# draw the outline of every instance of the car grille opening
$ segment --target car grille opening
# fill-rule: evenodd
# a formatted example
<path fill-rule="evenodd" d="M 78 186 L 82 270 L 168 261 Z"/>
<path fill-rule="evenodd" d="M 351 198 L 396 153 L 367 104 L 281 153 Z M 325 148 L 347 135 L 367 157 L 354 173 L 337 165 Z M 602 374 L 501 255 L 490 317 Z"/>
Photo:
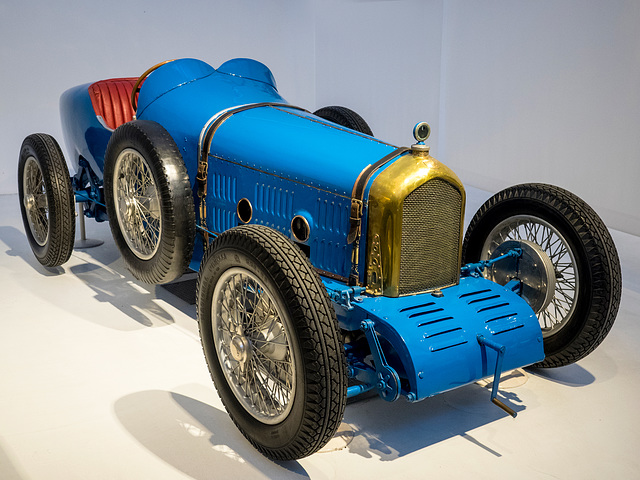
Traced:
<path fill-rule="evenodd" d="M 459 283 L 459 256 L 462 213 L 462 194 L 454 187 L 442 179 L 434 179 L 425 183 L 409 194 L 405 199 L 403 205 L 401 259 L 399 286 L 399 295 L 405 295 L 439 288 Z"/>

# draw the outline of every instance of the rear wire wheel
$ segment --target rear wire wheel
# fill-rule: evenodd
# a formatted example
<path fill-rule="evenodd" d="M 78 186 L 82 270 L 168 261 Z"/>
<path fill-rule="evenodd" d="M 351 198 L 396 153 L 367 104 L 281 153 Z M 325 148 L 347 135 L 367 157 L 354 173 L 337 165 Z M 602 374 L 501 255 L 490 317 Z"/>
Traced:
<path fill-rule="evenodd" d="M 197 292 L 197 310 L 201 339 L 206 360 L 217 390 L 231 418 L 248 440 L 264 455 L 275 460 L 294 460 L 310 455 L 324 446 L 336 432 L 342 420 L 346 403 L 346 362 L 337 321 L 325 288 L 307 258 L 283 235 L 264 226 L 244 225 L 227 231 L 217 237 L 206 253 L 199 272 Z"/>
<path fill-rule="evenodd" d="M 593 351 L 604 339 L 612 327 L 618 311 L 621 293 L 621 273 L 618 255 L 612 239 L 605 225 L 593 209 L 577 196 L 561 188 L 543 184 L 522 184 L 505 189 L 492 197 L 480 208 L 471 221 L 463 241 L 463 261 L 467 263 L 487 260 L 498 246 L 507 240 L 528 240 L 539 246 L 549 258 L 555 271 L 555 291 L 550 303 L 538 316 L 543 335 L 545 359 L 534 366 L 545 367 L 564 366 L 578 361 Z"/>
<path fill-rule="evenodd" d="M 20 152 L 18 170 L 18 184 L 20 207 L 26 234 L 32 250 L 39 262 L 46 267 L 58 267 L 69 259 L 73 249 L 75 237 L 75 198 L 68 169 L 61 150 L 56 140 L 50 135 L 38 133 L 30 135 L 24 139 Z"/>
<path fill-rule="evenodd" d="M 188 267 L 192 256 L 195 233 L 195 210 L 189 178 L 180 152 L 173 139 L 163 127 L 153 121 L 138 120 L 121 125 L 114 132 L 107 147 L 104 171 L 104 188 L 110 227 L 116 244 L 122 255 L 127 267 L 137 279 L 150 284 L 167 283 L 180 277 Z"/>

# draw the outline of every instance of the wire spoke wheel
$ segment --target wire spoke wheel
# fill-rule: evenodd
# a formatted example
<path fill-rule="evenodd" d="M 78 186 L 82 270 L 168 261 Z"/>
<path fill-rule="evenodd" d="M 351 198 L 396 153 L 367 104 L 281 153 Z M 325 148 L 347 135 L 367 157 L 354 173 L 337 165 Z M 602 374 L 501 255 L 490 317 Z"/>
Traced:
<path fill-rule="evenodd" d="M 48 134 L 36 133 L 25 138 L 21 148 L 18 167 L 18 191 L 23 222 L 27 238 L 34 255 L 41 264 L 47 267 L 58 267 L 69 259 L 73 250 L 75 235 L 75 198 L 68 169 L 62 152 L 56 140 Z"/>
<path fill-rule="evenodd" d="M 324 446 L 336 432 L 343 418 L 347 390 L 346 362 L 339 327 L 326 290 L 307 257 L 287 238 L 275 230 L 259 225 L 244 225 L 227 230 L 218 236 L 205 253 L 198 276 L 197 295 L 197 315 L 204 354 L 215 386 L 228 413 L 244 436 L 264 455 L 275 460 L 293 460 L 312 454 Z"/>
<path fill-rule="evenodd" d="M 157 187 L 150 168 L 143 156 L 134 149 L 128 148 L 121 152 L 116 161 L 115 169 L 114 196 L 118 221 L 122 227 L 122 232 L 129 247 L 136 256 L 143 260 L 147 260 L 153 257 L 159 248 L 162 220 Z"/>
<path fill-rule="evenodd" d="M 219 281 L 213 294 L 212 315 L 214 340 L 223 369 L 224 374 L 236 397 L 246 410 L 257 419 L 267 424 L 279 423 L 289 413 L 295 393 L 295 366 L 292 355 L 287 324 L 284 320 L 284 313 L 274 300 L 274 295 L 248 270 L 233 268 L 225 272 Z"/>
<path fill-rule="evenodd" d="M 516 215 L 501 222 L 490 232 L 483 246 L 481 260 L 487 260 L 498 246 L 508 240 L 528 240 L 540 246 L 549 257 L 554 268 L 555 274 L 555 292 L 550 304 L 542 311 L 537 313 L 544 338 L 554 334 L 564 327 L 576 308 L 579 286 L 579 278 L 575 256 L 566 240 L 558 230 L 549 223 L 538 217 L 527 215 Z"/>
<path fill-rule="evenodd" d="M 526 286 L 542 289 L 551 299 L 541 305 L 542 310 L 537 313 L 543 336 L 545 359 L 534 366 L 545 367 L 557 367 L 571 364 L 583 358 L 594 350 L 604 339 L 612 327 L 618 311 L 621 293 L 621 276 L 619 259 L 612 238 L 603 222 L 594 210 L 580 198 L 564 189 L 550 185 L 533 183 L 513 186 L 497 193 L 481 206 L 469 224 L 463 243 L 463 259 L 465 263 L 488 259 L 504 242 L 514 240 L 528 241 L 538 246 L 550 260 L 549 275 L 556 276 L 553 283 Z"/>
<path fill-rule="evenodd" d="M 139 280 L 151 284 L 167 283 L 180 277 L 185 271 L 191 260 L 195 236 L 195 213 L 190 181 L 182 156 L 174 140 L 160 124 L 146 120 L 136 120 L 120 125 L 110 137 L 105 156 L 104 179 L 105 197 L 112 235 L 129 271 Z"/>
<path fill-rule="evenodd" d="M 27 213 L 28 223 L 34 239 L 38 245 L 43 246 L 47 243 L 49 236 L 49 210 L 46 195 L 46 189 L 41 169 L 38 163 L 32 155 L 26 159 L 23 180 L 23 192 L 24 190 L 23 203 L 24 207 Z"/>

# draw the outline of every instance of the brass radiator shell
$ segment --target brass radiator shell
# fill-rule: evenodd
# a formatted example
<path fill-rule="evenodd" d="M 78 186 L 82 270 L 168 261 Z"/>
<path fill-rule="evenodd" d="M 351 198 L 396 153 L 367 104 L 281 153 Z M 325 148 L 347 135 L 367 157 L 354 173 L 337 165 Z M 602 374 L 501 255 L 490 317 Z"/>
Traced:
<path fill-rule="evenodd" d="M 458 283 L 460 270 L 465 198 L 464 186 L 453 171 L 426 153 L 410 152 L 398 158 L 376 177 L 370 189 L 368 201 L 368 219 L 366 251 L 366 291 L 371 294 L 395 297 L 433 290 Z"/>

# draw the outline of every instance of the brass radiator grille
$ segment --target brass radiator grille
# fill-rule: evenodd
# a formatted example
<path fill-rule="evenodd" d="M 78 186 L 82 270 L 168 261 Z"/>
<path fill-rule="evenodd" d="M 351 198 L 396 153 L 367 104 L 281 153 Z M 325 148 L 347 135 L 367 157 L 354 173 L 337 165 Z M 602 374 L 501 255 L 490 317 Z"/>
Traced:
<path fill-rule="evenodd" d="M 438 179 L 433 179 L 420 186 L 406 197 L 403 204 L 401 259 L 399 286 L 399 295 L 405 295 L 442 287 L 458 283 L 459 277 L 459 264 L 462 205 L 462 194 L 448 182 Z"/>

